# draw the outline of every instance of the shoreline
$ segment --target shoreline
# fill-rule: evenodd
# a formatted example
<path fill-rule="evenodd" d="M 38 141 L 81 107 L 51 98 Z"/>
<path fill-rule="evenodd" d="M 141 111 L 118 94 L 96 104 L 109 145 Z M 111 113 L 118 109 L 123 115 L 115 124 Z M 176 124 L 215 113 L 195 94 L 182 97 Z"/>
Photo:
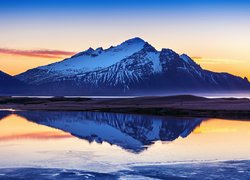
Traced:
<path fill-rule="evenodd" d="M 244 98 L 207 98 L 189 95 L 177 95 L 178 96 L 147 97 L 121 98 L 96 99 L 94 98 L 70 98 L 58 97 L 50 98 L 6 97 L 0 97 L 0 109 L 32 110 L 57 111 L 96 111 L 121 113 L 145 114 L 150 115 L 171 116 L 190 117 L 222 118 L 237 119 L 243 119 L 250 120 L 250 99 Z"/>

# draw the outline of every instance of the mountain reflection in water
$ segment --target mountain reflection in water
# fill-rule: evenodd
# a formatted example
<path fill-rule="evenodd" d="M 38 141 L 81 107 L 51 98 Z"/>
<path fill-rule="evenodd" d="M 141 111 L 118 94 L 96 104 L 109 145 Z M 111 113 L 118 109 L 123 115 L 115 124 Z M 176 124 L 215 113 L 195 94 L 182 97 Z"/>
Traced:
<path fill-rule="evenodd" d="M 0 110 L 0 120 L 6 117 L 12 113 L 10 111 Z"/>
<path fill-rule="evenodd" d="M 105 142 L 119 146 L 126 150 L 134 153 L 138 153 L 144 150 L 156 141 L 172 141 L 180 137 L 186 137 L 202 122 L 202 118 L 171 118 L 155 116 L 150 116 L 114 113 L 96 112 L 58 112 L 36 111 L 20 111 L 14 113 L 25 118 L 30 121 L 43 125 L 62 130 L 71 134 L 76 137 L 92 142 L 94 141 L 100 143 Z"/>

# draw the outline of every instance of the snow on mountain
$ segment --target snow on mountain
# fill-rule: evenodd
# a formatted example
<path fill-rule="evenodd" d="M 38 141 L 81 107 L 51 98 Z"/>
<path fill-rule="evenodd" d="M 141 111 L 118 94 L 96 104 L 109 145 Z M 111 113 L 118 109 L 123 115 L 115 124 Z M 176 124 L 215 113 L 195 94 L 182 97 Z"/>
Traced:
<path fill-rule="evenodd" d="M 128 57 L 118 62 L 111 66 L 104 68 L 100 70 L 83 73 L 78 74 L 75 76 L 59 79 L 59 81 L 63 81 L 63 80 L 67 81 L 76 80 L 78 85 L 82 85 L 87 84 L 93 87 L 109 86 L 115 87 L 116 86 L 122 86 L 123 90 L 129 89 L 130 84 L 135 84 L 155 73 L 161 72 L 161 65 L 159 59 L 160 53 L 147 43 L 146 43 L 143 48 L 139 51 Z"/>
<path fill-rule="evenodd" d="M 133 94 L 144 91 L 153 92 L 176 92 L 223 91 L 250 90 L 250 84 L 247 79 L 243 79 L 239 77 L 226 73 L 216 73 L 209 71 L 203 69 L 191 59 L 188 55 L 184 54 L 180 55 L 170 49 L 163 48 L 161 51 L 157 51 L 153 46 L 138 37 L 127 41 L 117 46 L 106 49 L 98 48 L 95 50 L 91 48 L 62 61 L 30 70 L 15 77 L 20 80 L 33 85 L 39 85 L 43 89 L 45 93 L 71 95 L 75 94 L 82 95 L 92 95 L 101 94 L 106 95 L 117 94 Z"/>
<path fill-rule="evenodd" d="M 124 59 L 106 68 L 94 71 L 92 71 L 71 76 L 59 78 L 56 80 L 59 82 L 65 82 L 73 84 L 84 89 L 88 89 L 90 91 L 98 91 L 95 89 L 100 89 L 104 94 L 104 90 L 112 93 L 114 88 L 124 93 L 135 90 L 145 89 L 155 90 L 160 89 L 164 89 L 167 91 L 169 89 L 175 90 L 176 89 L 187 89 L 194 88 L 206 90 L 221 89 L 225 87 L 229 89 L 233 88 L 234 84 L 240 85 L 245 82 L 241 78 L 219 73 L 214 73 L 204 70 L 189 57 L 186 55 L 180 55 L 169 49 L 163 49 L 159 52 L 146 42 L 143 49 Z M 230 82 L 234 82 L 232 87 Z"/>
<path fill-rule="evenodd" d="M 95 50 L 91 49 L 91 48 L 86 51 L 79 53 L 75 55 L 70 58 L 58 63 L 51 64 L 47 66 L 43 66 L 38 69 L 42 69 L 50 71 L 62 71 L 62 73 L 70 74 L 74 74 L 76 70 L 80 70 L 81 72 L 85 71 L 91 71 L 110 66 L 123 59 L 142 49 L 145 43 L 142 39 L 138 38 L 134 38 L 127 41 L 115 47 L 111 47 L 111 48 L 104 50 L 102 48 L 98 48 Z"/>
<path fill-rule="evenodd" d="M 134 38 L 129 40 L 128 40 L 117 46 L 108 48 L 109 49 L 98 48 L 95 50 L 91 48 L 88 49 L 62 61 L 51 64 L 46 66 L 42 66 L 28 71 L 17 76 L 19 79 L 31 84 L 40 84 L 46 82 L 53 81 L 60 77 L 65 77 L 74 75 L 80 73 L 97 70 L 103 68 L 105 68 L 118 62 L 123 59 L 128 57 L 136 52 L 140 51 L 144 46 L 146 42 L 139 38 Z"/>

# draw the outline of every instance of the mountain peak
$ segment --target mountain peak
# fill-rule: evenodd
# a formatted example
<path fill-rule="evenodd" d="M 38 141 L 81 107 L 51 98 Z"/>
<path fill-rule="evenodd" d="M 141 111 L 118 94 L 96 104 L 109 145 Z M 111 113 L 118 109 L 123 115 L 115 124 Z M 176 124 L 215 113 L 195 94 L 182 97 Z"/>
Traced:
<path fill-rule="evenodd" d="M 106 49 L 105 50 L 109 50 L 114 48 L 117 47 L 123 47 L 121 48 L 126 47 L 132 45 L 132 46 L 135 45 L 135 46 L 138 45 L 143 47 L 146 43 L 144 40 L 138 37 L 133 38 L 129 39 L 117 46 L 111 46 L 110 48 Z M 96 52 L 97 54 L 102 52 L 103 50 L 104 52 L 104 49 L 101 47 L 97 47 L 99 48 L 94 49 L 90 47 L 90 48 L 86 50 L 76 54 L 71 57 L 72 58 L 78 57 L 84 55 L 88 55 L 90 56 L 94 54 L 94 56 Z"/>
<path fill-rule="evenodd" d="M 161 59 L 165 59 L 169 61 L 171 61 L 175 60 L 179 58 L 179 56 L 176 52 L 171 49 L 163 48 L 160 53 L 160 55 Z"/>
<path fill-rule="evenodd" d="M 98 47 L 98 49 L 97 47 L 95 51 L 101 51 L 105 50 L 101 47 Z"/>
<path fill-rule="evenodd" d="M 161 52 L 164 53 L 177 54 L 176 52 L 171 49 L 167 48 L 162 48 Z"/>
<path fill-rule="evenodd" d="M 199 66 L 200 69 L 200 66 L 190 57 L 186 54 L 182 54 L 181 56 L 180 54 L 180 58 L 186 62 L 187 63 L 191 65 Z"/>
<path fill-rule="evenodd" d="M 149 52 L 157 52 L 157 51 L 153 46 L 146 42 L 144 45 L 143 50 L 145 50 Z"/>
<path fill-rule="evenodd" d="M 139 43 L 144 43 L 146 42 L 142 39 L 138 37 L 133 38 L 129 39 L 122 43 L 122 44 L 127 43 L 125 44 Z"/>
<path fill-rule="evenodd" d="M 84 55 L 91 55 L 95 50 L 94 49 L 90 47 L 91 48 L 89 48 L 86 50 L 78 53 L 70 57 L 73 58 L 78 57 Z"/>
<path fill-rule="evenodd" d="M 182 54 L 181 56 L 180 54 L 180 58 L 184 60 L 185 62 L 190 63 L 188 62 L 193 62 L 193 60 L 186 54 Z"/>

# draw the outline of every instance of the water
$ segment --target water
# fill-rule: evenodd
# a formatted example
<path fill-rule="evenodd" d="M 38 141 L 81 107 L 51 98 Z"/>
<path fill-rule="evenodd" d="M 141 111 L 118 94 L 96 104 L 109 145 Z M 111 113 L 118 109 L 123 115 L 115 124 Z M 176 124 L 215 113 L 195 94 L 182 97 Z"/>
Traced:
<path fill-rule="evenodd" d="M 161 117 L 153 116 L 95 112 L 76 112 L 0 111 L 0 179 L 16 178 L 57 179 L 67 178 L 86 179 L 155 179 L 184 178 L 188 177 L 194 179 L 250 179 L 250 121 L 194 118 Z"/>
<path fill-rule="evenodd" d="M 208 93 L 186 93 L 188 94 L 196 96 L 199 96 L 209 98 L 246 98 L 250 99 L 250 93 L 248 92 L 241 93 L 243 92 L 235 93 L 227 93 L 223 92 L 225 93 L 212 93 L 214 94 Z M 61 97 L 68 98 L 85 98 L 102 99 L 114 99 L 119 98 L 126 99 L 139 97 L 141 96 L 63 96 Z M 53 98 L 56 96 L 11 96 L 14 98 L 18 97 L 31 98 Z M 173 94 L 162 94 L 159 96 L 167 96 L 184 95 L 182 94 L 177 94 L 171 93 Z M 153 94 L 152 96 L 154 96 Z"/>

